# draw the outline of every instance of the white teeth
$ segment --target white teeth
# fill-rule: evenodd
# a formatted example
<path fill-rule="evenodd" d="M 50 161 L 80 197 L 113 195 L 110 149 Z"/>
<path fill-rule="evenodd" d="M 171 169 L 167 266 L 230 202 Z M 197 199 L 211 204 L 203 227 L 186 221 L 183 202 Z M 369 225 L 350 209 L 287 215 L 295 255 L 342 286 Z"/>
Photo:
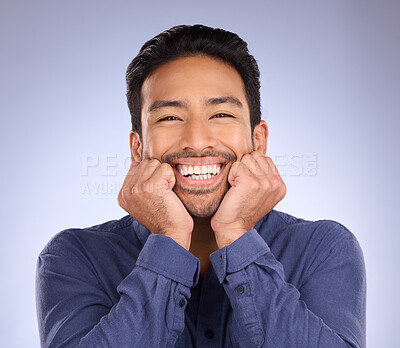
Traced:
<path fill-rule="evenodd" d="M 211 165 L 205 166 L 207 165 L 199 166 L 190 166 L 182 165 L 181 169 L 179 171 L 182 175 L 191 178 L 191 179 L 200 180 L 208 179 L 216 175 L 220 172 L 220 165 L 214 164 L 215 165 Z"/>

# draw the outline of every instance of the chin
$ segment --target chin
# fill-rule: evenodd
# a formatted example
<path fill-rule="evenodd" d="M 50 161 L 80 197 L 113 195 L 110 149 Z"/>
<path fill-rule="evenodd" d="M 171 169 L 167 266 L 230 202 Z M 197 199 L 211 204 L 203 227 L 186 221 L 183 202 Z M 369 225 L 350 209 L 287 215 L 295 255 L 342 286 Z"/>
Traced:
<path fill-rule="evenodd" d="M 191 216 L 195 218 L 209 218 L 214 215 L 218 208 L 228 189 L 228 185 L 223 185 L 226 187 L 218 187 L 220 188 L 211 192 L 205 190 L 204 192 L 199 191 L 193 192 L 194 191 L 179 190 L 178 189 L 176 193 L 180 199 Z"/>
<path fill-rule="evenodd" d="M 195 218 L 208 218 L 212 217 L 217 210 L 221 201 L 221 200 L 217 201 L 214 201 L 210 203 L 212 204 L 200 205 L 192 204 L 192 202 L 187 202 L 186 204 L 184 203 L 185 206 L 191 216 Z"/>

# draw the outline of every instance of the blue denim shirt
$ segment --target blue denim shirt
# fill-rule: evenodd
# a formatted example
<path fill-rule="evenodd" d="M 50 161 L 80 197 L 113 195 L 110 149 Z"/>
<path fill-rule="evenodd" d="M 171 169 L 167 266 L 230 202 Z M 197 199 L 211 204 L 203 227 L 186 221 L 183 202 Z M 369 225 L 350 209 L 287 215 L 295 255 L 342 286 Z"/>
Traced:
<path fill-rule="evenodd" d="M 152 234 L 130 216 L 88 228 L 63 230 L 51 240 L 39 256 L 37 272 L 37 305 L 40 336 L 42 347 L 109 347 L 113 348 L 136 347 L 235 347 L 316 348 L 365 347 L 366 282 L 364 261 L 360 247 L 353 234 L 339 223 L 327 220 L 307 221 L 273 210 L 236 241 L 210 255 L 212 265 L 203 280 L 199 279 L 200 262 L 197 258 L 167 236 Z"/>

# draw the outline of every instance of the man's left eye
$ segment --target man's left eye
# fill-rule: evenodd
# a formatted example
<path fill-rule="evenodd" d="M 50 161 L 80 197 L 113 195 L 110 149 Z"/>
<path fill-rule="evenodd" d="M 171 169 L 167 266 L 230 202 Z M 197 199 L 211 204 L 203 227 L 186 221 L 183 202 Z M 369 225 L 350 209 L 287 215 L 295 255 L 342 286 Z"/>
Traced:
<path fill-rule="evenodd" d="M 232 117 L 235 117 L 229 114 L 223 113 L 219 113 L 215 115 L 211 118 L 215 117 L 213 118 L 219 118 L 230 117 L 234 118 Z"/>

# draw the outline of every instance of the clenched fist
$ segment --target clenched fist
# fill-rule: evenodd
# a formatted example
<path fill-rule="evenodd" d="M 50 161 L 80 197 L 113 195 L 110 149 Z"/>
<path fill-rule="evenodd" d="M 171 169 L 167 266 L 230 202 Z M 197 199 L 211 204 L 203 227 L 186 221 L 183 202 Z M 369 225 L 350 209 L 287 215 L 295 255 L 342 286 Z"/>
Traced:
<path fill-rule="evenodd" d="M 125 210 L 136 220 L 143 225 L 152 233 L 162 234 L 171 238 L 176 242 L 188 250 L 190 249 L 191 236 L 194 224 L 192 219 L 181 201 L 178 197 L 172 190 L 175 184 L 175 178 L 173 170 L 169 164 L 161 162 L 155 159 L 146 159 L 140 162 L 134 162 L 132 163 L 118 196 L 118 204 Z"/>
<path fill-rule="evenodd" d="M 250 154 L 244 155 L 241 160 L 234 163 L 230 169 L 228 180 L 231 186 L 222 201 L 217 211 L 211 219 L 211 226 L 215 234 L 217 245 L 221 248 L 231 243 L 253 228 L 255 224 L 275 206 L 286 194 L 286 187 L 278 172 L 278 171 L 271 158 L 265 156 L 257 151 L 255 151 Z"/>

